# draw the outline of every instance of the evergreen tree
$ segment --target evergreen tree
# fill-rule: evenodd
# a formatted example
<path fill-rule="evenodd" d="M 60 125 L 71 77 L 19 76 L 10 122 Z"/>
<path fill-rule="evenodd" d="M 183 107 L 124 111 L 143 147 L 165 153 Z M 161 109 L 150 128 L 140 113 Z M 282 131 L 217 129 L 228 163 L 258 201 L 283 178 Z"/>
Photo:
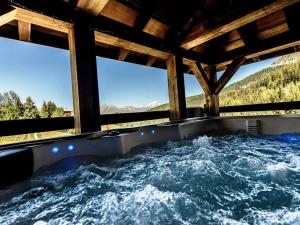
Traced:
<path fill-rule="evenodd" d="M 41 116 L 44 118 L 51 118 L 57 107 L 54 102 L 48 101 L 47 104 L 44 100 L 41 110 Z"/>
<path fill-rule="evenodd" d="M 24 110 L 25 108 L 24 114 L 24 118 L 29 119 L 35 119 L 40 117 L 39 114 L 39 113 L 36 106 L 35 105 L 35 104 L 31 98 L 32 97 L 28 97 L 27 96 L 26 101 L 24 104 Z"/>
<path fill-rule="evenodd" d="M 43 101 L 42 107 L 40 111 L 40 114 L 42 118 L 48 118 L 48 116 L 47 105 L 45 101 Z"/>

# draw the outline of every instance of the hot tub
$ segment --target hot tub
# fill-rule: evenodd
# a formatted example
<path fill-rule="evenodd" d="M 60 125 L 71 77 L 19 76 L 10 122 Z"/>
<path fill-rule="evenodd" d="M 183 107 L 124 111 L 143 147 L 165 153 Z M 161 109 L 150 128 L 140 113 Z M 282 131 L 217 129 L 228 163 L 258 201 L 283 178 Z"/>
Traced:
<path fill-rule="evenodd" d="M 157 224 L 263 224 L 263 221 L 279 221 L 278 224 L 299 224 L 300 216 L 299 206 L 300 202 L 300 137 L 299 116 L 261 116 L 257 117 L 199 118 L 152 126 L 87 134 L 64 139 L 60 139 L 9 146 L 0 152 L 1 184 L 0 223 L 19 224 Z"/>

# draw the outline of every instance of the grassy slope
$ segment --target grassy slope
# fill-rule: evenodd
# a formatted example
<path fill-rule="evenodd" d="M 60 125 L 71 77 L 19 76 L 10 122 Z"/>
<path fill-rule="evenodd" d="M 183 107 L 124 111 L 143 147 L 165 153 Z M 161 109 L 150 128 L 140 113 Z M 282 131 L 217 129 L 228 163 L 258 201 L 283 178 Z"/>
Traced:
<path fill-rule="evenodd" d="M 234 98 L 235 94 L 238 92 L 242 92 L 246 87 L 254 93 L 257 89 L 266 88 L 267 85 L 261 82 L 268 79 L 275 83 L 281 81 L 279 80 L 283 78 L 277 73 L 282 73 L 286 76 L 291 75 L 286 72 L 288 68 L 296 66 L 294 62 L 300 63 L 300 53 L 295 53 L 295 54 L 284 56 L 282 57 L 271 66 L 255 73 L 239 81 L 234 83 L 223 89 L 220 95 L 220 105 L 227 106 L 225 105 L 230 105 L 230 100 Z M 187 106 L 190 107 L 203 106 L 205 101 L 203 93 L 199 95 L 191 96 L 186 98 Z M 243 104 L 258 103 L 250 100 L 245 96 L 241 95 L 238 96 Z M 168 110 L 168 103 L 161 105 L 151 109 L 150 111 Z M 270 92 L 275 92 L 276 88 L 272 87 L 268 87 Z M 295 69 L 299 79 L 300 81 L 300 73 L 299 69 Z M 268 102 L 273 102 L 272 99 L 263 99 L 262 102 L 266 100 Z M 285 65 L 279 64 L 286 62 L 288 63 Z M 289 86 L 285 82 L 284 87 Z M 289 63 L 293 60 L 293 63 Z M 296 99 L 290 99 L 291 101 Z M 250 93 L 244 93 L 249 94 Z"/>

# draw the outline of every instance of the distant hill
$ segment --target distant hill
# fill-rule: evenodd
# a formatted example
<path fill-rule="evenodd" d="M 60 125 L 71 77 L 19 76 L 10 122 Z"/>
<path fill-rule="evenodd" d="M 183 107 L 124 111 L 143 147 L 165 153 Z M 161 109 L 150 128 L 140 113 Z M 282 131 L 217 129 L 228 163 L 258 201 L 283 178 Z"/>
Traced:
<path fill-rule="evenodd" d="M 220 106 L 241 105 L 248 104 L 269 103 L 274 102 L 293 101 L 300 100 L 300 53 L 294 53 L 292 54 L 283 56 L 266 68 L 259 71 L 247 77 L 224 88 L 220 94 Z M 204 94 L 186 97 L 187 107 L 196 107 L 203 106 L 205 102 Z M 150 109 L 152 111 L 166 110 L 169 108 L 168 104 L 164 104 Z"/>
<path fill-rule="evenodd" d="M 136 106 L 132 106 L 118 107 L 113 105 L 103 104 L 100 107 L 100 113 L 103 114 L 110 114 L 127 113 L 140 112 L 147 111 L 152 108 L 160 104 L 156 102 L 152 102 L 138 107 Z"/>

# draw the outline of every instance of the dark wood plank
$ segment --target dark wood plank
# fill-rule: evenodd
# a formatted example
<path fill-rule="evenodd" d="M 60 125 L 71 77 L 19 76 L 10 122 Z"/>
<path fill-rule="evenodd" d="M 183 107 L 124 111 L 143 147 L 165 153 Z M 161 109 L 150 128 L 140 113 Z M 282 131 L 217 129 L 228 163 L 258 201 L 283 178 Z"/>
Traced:
<path fill-rule="evenodd" d="M 74 118 L 72 117 L 63 117 L 59 118 L 52 118 L 36 119 L 14 120 L 4 121 L 0 121 L 0 136 L 5 136 L 23 134 L 39 132 L 51 131 L 58 130 L 70 129 L 74 128 Z"/>
<path fill-rule="evenodd" d="M 100 115 L 100 124 L 103 125 L 107 125 L 121 123 L 133 122 L 142 121 L 159 119 L 168 118 L 170 117 L 170 111 L 166 110 L 167 111 L 162 111 L 144 112 L 132 113 L 112 114 L 106 114 Z"/>
<path fill-rule="evenodd" d="M 232 106 L 220 107 L 220 112 L 222 113 L 241 112 L 246 112 L 265 111 L 285 110 L 293 110 L 300 109 L 300 101 L 296 101 L 292 102 L 284 102 L 274 103 L 258 104 L 246 105 Z"/>
<path fill-rule="evenodd" d="M 75 127 L 76 133 L 82 133 L 96 131 L 100 130 L 100 127 L 98 123 L 100 112 L 100 106 L 99 102 L 97 70 L 94 39 L 95 41 L 94 32 L 92 28 L 85 19 L 84 15 L 77 18 L 74 22 L 74 28 L 69 33 L 69 39 L 71 62 L 72 81 L 73 99 L 75 123 Z"/>
<path fill-rule="evenodd" d="M 170 109 L 170 119 L 171 121 L 176 120 L 178 120 L 186 118 L 186 106 L 184 80 L 183 65 L 183 61 L 181 57 L 176 56 L 172 56 L 167 60 L 168 80 L 169 101 Z"/>

